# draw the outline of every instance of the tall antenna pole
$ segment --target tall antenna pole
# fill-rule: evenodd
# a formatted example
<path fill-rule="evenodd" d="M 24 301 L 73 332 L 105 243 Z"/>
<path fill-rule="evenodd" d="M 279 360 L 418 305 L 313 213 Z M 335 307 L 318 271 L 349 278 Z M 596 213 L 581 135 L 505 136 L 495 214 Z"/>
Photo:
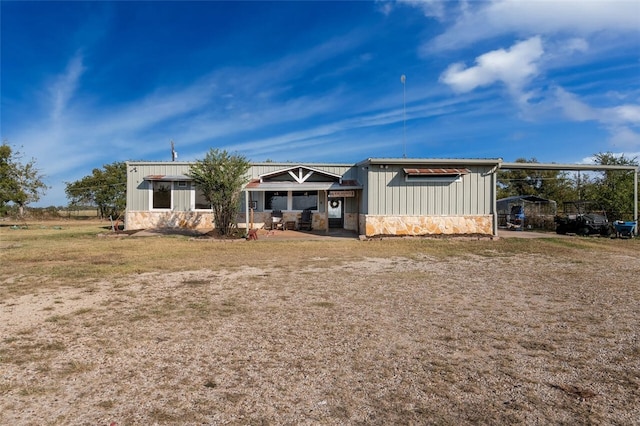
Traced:
<path fill-rule="evenodd" d="M 406 83 L 406 76 L 403 74 L 400 79 L 402 84 L 403 84 L 403 158 L 406 158 Z"/>

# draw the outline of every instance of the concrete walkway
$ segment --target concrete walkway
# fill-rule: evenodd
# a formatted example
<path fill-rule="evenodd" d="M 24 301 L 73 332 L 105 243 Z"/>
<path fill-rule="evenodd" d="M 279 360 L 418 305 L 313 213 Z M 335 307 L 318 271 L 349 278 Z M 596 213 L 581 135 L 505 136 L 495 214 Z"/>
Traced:
<path fill-rule="evenodd" d="M 358 239 L 358 234 L 352 231 L 341 229 L 330 230 L 328 233 L 325 231 L 307 231 L 285 230 L 269 230 L 259 229 L 257 232 L 258 240 L 303 240 L 332 239 Z M 133 237 L 145 237 L 158 236 L 179 235 L 197 238 L 200 237 L 205 238 L 212 229 L 191 230 L 193 229 L 146 229 L 129 234 Z"/>
<path fill-rule="evenodd" d="M 571 238 L 572 236 L 568 235 L 564 235 L 558 234 L 554 232 L 526 231 L 521 231 L 502 229 L 498 229 L 498 237 L 501 238 Z"/>

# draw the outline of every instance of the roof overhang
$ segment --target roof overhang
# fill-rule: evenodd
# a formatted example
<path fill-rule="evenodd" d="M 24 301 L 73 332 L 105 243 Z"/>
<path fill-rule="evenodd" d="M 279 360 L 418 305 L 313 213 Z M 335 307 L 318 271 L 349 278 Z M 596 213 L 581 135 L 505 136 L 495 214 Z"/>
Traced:
<path fill-rule="evenodd" d="M 357 181 L 345 180 L 341 182 L 305 182 L 301 183 L 285 181 L 277 182 L 262 182 L 258 179 L 255 179 L 247 184 L 244 189 L 250 191 L 316 191 L 349 190 L 358 190 L 363 188 Z"/>
<path fill-rule="evenodd" d="M 433 176 L 459 176 L 469 174 L 470 170 L 463 168 L 404 168 L 403 170 L 407 176 L 426 176 L 424 177 Z"/>
<path fill-rule="evenodd" d="M 498 166 L 504 161 L 500 158 L 478 159 L 464 159 L 428 158 L 368 158 L 356 164 L 359 166 L 366 165 L 397 165 L 419 167 L 430 167 L 434 166 L 447 167 L 458 167 L 481 166 Z"/>
<path fill-rule="evenodd" d="M 143 180 L 148 181 L 163 181 L 167 182 L 174 181 L 190 181 L 194 180 L 190 177 L 185 175 L 148 175 L 143 178 Z"/>
<path fill-rule="evenodd" d="M 298 165 L 293 166 L 265 173 L 258 176 L 260 180 L 274 176 L 286 174 L 295 174 L 296 171 L 300 173 L 300 169 L 306 169 L 306 170 L 329 178 L 338 179 L 342 177 L 341 175 L 329 172 L 312 167 L 298 164 Z"/>
<path fill-rule="evenodd" d="M 532 163 L 510 162 L 504 162 L 500 165 L 500 169 L 517 170 L 549 170 L 572 171 L 600 171 L 615 170 L 638 171 L 638 165 L 604 165 L 582 164 L 570 164 L 548 163 Z"/>

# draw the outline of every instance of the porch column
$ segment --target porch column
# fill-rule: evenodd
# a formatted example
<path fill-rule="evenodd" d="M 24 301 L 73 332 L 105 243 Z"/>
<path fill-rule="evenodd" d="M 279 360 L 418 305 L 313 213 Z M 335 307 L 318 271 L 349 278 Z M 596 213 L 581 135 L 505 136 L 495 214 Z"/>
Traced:
<path fill-rule="evenodd" d="M 355 191 L 356 197 L 356 230 L 359 236 L 360 234 L 361 236 L 360 229 L 360 223 L 359 218 L 360 204 L 361 190 L 357 190 Z"/>
<path fill-rule="evenodd" d="M 493 220 L 492 233 L 495 238 L 498 234 L 498 223 L 497 200 L 497 167 L 492 170 L 492 175 L 491 179 L 492 183 L 492 200 Z M 525 225 L 522 223 L 522 227 Z"/>
<path fill-rule="evenodd" d="M 329 232 L 329 221 L 328 210 L 329 206 L 328 201 L 328 190 L 326 190 L 324 191 L 325 197 L 324 203 L 325 205 L 325 218 L 326 229 L 325 231 L 327 235 Z"/>
<path fill-rule="evenodd" d="M 248 233 L 250 229 L 249 226 L 249 192 L 248 190 L 244 190 L 245 194 L 245 215 L 246 231 L 248 235 Z"/>

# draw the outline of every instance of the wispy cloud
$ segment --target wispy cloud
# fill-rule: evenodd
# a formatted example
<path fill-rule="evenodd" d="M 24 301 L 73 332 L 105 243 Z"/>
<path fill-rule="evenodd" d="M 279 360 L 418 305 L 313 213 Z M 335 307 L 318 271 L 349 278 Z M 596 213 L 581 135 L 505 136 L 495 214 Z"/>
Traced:
<path fill-rule="evenodd" d="M 51 119 L 56 122 L 62 117 L 69 102 L 75 93 L 78 87 L 79 81 L 85 69 L 82 56 L 78 51 L 71 59 L 68 64 L 64 73 L 56 77 L 54 83 L 50 86 L 49 90 L 52 102 L 51 115 Z"/>
<path fill-rule="evenodd" d="M 613 30 L 618 33 L 623 32 L 639 33 L 638 20 L 639 9 L 637 1 L 621 0 L 592 0 L 588 1 L 576 0 L 538 1 L 494 0 L 495 1 L 468 3 L 474 7 L 468 7 L 456 18 L 456 22 L 443 33 L 425 45 L 426 50 L 440 50 L 457 49 L 494 37 L 506 34 L 516 34 L 524 37 L 545 34 L 565 34 L 588 35 L 608 30 Z"/>
<path fill-rule="evenodd" d="M 554 92 L 557 105 L 567 118 L 576 121 L 593 121 L 599 123 L 607 128 L 610 133 L 609 144 L 618 148 L 633 149 L 640 149 L 640 134 L 637 129 L 640 128 L 640 104 L 627 104 L 610 107 L 593 107 L 582 101 L 575 95 L 561 88 L 557 87 Z"/>
<path fill-rule="evenodd" d="M 73 174 L 72 170 L 104 159 L 104 163 L 127 159 L 154 158 L 172 138 L 177 140 L 183 149 L 203 143 L 232 146 L 234 140 L 250 140 L 255 131 L 281 126 L 283 135 L 287 133 L 288 123 L 301 123 L 310 117 L 332 113 L 345 101 L 340 88 L 315 96 L 291 93 L 292 82 L 320 63 L 349 51 L 362 42 L 362 36 L 355 33 L 337 37 L 295 54 L 291 54 L 258 68 L 221 68 L 204 75 L 188 85 L 169 88 L 158 87 L 152 92 L 113 108 L 103 106 L 94 92 L 90 97 L 82 96 L 88 88 L 82 86 L 82 76 L 93 71 L 83 63 L 83 57 L 79 52 L 73 55 L 65 68 L 44 91 L 50 94 L 48 104 L 43 105 L 48 120 L 33 115 L 29 118 L 38 126 L 23 126 L 18 134 L 13 134 L 11 138 L 28 146 L 29 154 L 38 158 L 38 163 L 53 180 L 62 173 Z M 247 145 L 256 152 L 262 151 L 258 145 Z M 366 53 L 360 60 L 367 60 Z M 329 70 L 334 75 L 339 71 Z"/>
<path fill-rule="evenodd" d="M 443 19 L 445 16 L 445 8 L 446 2 L 439 0 L 397 0 L 397 3 L 401 4 L 406 5 L 420 9 L 425 16 L 431 18 Z"/>
<path fill-rule="evenodd" d="M 541 156 L 527 151 L 536 137 L 552 145 L 560 137 L 542 128 L 547 119 L 562 133 L 569 127 L 597 142 L 608 141 L 612 147 L 638 147 L 639 116 L 636 62 L 629 60 L 628 46 L 637 47 L 638 23 L 637 2 L 602 1 L 401 1 L 316 4 L 307 2 L 278 6 L 292 18 L 304 10 L 311 17 L 321 9 L 328 24 L 306 29 L 301 21 L 291 34 L 280 33 L 276 40 L 257 40 L 268 36 L 273 29 L 256 18 L 247 20 L 235 13 L 244 6 L 205 1 L 184 9 L 176 3 L 158 3 L 158 16 L 136 3 L 110 3 L 87 10 L 67 4 L 73 19 L 51 27 L 58 31 L 57 49 L 43 60 L 35 53 L 20 66 L 37 70 L 21 80 L 15 71 L 11 78 L 20 80 L 21 89 L 3 93 L 4 136 L 24 150 L 50 178 L 51 197 L 64 200 L 62 181 L 76 180 L 100 165 L 123 160 L 169 160 L 169 140 L 174 139 L 182 161 L 200 158 L 211 146 L 239 152 L 253 160 L 356 161 L 366 156 L 402 155 L 405 115 L 408 154 L 424 156 Z M 237 21 L 224 30 L 230 45 L 221 47 L 206 19 L 192 29 L 194 8 Z M 143 50 L 169 33 L 183 29 L 188 36 L 171 38 L 166 49 Z M 144 11 L 146 28 L 127 27 L 131 15 Z M 35 39 L 17 25 L 14 30 L 28 41 Z M 16 9 L 33 10 L 29 3 L 16 3 Z M 513 144 L 510 135 L 520 134 L 522 143 Z M 429 52 L 429 56 L 419 56 L 420 45 Z M 400 73 L 407 76 L 406 88 L 400 82 Z M 131 78 L 133 69 L 146 74 Z M 182 19 L 167 19 L 176 12 Z M 23 58 L 15 52 L 14 62 Z"/>

